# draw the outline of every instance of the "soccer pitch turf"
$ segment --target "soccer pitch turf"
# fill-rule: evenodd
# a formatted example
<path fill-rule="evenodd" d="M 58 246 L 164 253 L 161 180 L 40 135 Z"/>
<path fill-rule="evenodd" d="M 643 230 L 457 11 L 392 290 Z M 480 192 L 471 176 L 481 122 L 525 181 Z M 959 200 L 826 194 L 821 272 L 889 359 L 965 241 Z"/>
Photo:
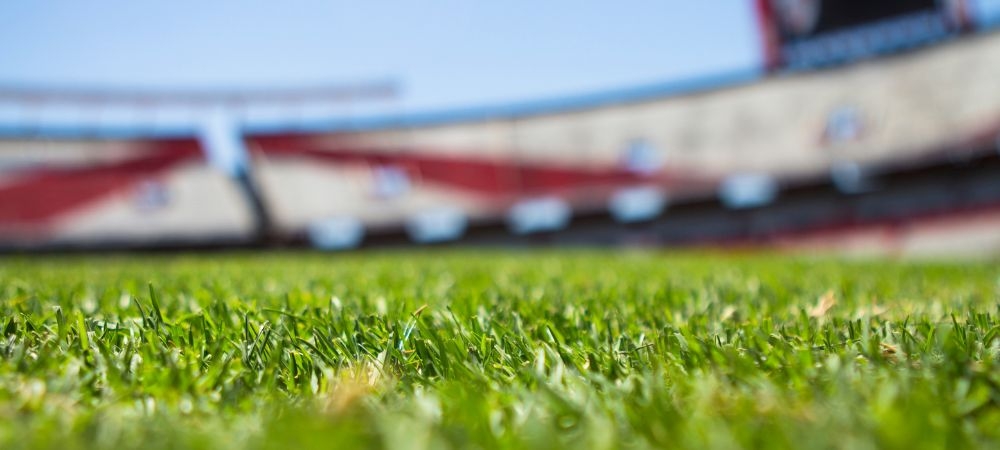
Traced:
<path fill-rule="evenodd" d="M 0 264 L 0 448 L 382 448 L 405 449 L 442 448 L 927 448 L 1000 446 L 1000 265 L 993 263 L 931 263 L 821 259 L 768 255 L 471 250 L 334 255 L 310 253 L 111 256 L 5 257 Z"/>

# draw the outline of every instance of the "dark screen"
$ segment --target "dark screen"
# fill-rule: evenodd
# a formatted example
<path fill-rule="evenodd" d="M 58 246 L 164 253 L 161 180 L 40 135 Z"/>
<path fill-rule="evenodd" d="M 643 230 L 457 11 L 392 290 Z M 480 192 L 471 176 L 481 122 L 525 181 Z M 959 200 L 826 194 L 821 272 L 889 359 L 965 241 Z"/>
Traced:
<path fill-rule="evenodd" d="M 939 9 L 938 0 L 772 0 L 772 5 L 783 41 L 799 40 L 834 31 L 923 11 L 934 11 Z M 801 19 L 804 17 L 815 18 L 815 20 Z M 799 19 L 797 28 L 793 23 Z"/>

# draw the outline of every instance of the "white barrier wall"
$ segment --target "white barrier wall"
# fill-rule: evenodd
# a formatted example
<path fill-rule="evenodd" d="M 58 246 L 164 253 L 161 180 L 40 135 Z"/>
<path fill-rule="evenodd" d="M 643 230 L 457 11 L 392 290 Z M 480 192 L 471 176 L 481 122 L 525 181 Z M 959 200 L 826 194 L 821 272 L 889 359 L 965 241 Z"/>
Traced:
<path fill-rule="evenodd" d="M 1000 133 L 1000 33 L 968 37 L 921 50 L 828 70 L 774 75 L 757 82 L 710 91 L 567 112 L 361 132 L 306 135 L 281 145 L 260 141 L 250 146 L 257 155 L 257 168 L 271 204 L 279 208 L 278 221 L 290 229 L 305 227 L 312 219 L 346 216 L 376 225 L 403 223 L 408 215 L 426 208 L 444 205 L 461 207 L 474 217 L 501 217 L 515 198 L 535 195 L 518 180 L 529 167 L 554 167 L 577 173 L 619 173 L 605 177 L 566 176 L 566 189 L 545 191 L 569 202 L 575 210 L 604 207 L 616 189 L 652 184 L 672 198 L 680 191 L 699 191 L 710 196 L 728 177 L 750 175 L 786 179 L 828 180 L 833 166 L 847 162 L 864 166 L 943 157 L 946 152 L 959 152 L 971 140 Z M 461 172 L 464 164 L 487 162 L 509 172 L 508 196 L 498 196 L 428 179 L 417 162 L 422 158 L 448 160 Z M 386 201 L 370 194 L 378 189 L 372 170 L 400 165 L 409 177 L 407 193 Z M 662 163 L 644 175 L 629 167 L 636 141 L 653 150 Z M 325 153 L 346 162 L 320 164 Z"/>
<path fill-rule="evenodd" d="M 89 244 L 138 244 L 162 242 L 202 242 L 214 239 L 245 239 L 252 236 L 254 223 L 237 186 L 223 174 L 207 165 L 197 144 L 193 139 L 166 140 L 63 139 L 48 140 L 0 140 L 0 245 Z"/>

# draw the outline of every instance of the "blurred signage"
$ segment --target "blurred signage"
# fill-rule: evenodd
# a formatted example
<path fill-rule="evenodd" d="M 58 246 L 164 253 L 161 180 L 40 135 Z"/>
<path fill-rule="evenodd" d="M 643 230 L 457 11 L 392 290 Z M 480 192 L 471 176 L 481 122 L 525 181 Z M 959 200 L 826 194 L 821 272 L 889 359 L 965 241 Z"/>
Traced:
<path fill-rule="evenodd" d="M 307 233 L 310 243 L 316 248 L 326 250 L 340 250 L 356 248 L 362 243 L 365 234 L 364 225 L 360 220 L 352 217 L 333 217 L 313 222 L 308 226 Z"/>
<path fill-rule="evenodd" d="M 374 166 L 372 170 L 373 184 L 373 194 L 377 199 L 388 200 L 401 197 L 410 191 L 411 184 L 410 179 L 405 169 L 396 166 L 388 165 Z"/>
<path fill-rule="evenodd" d="M 523 200 L 513 205 L 507 215 L 507 221 L 508 229 L 515 234 L 521 235 L 535 233 L 556 231 L 564 229 L 568 226 L 572 215 L 570 206 L 563 200 L 553 197 L 531 199 Z"/>
<path fill-rule="evenodd" d="M 860 139 L 865 131 L 865 127 L 861 112 L 857 107 L 847 105 L 834 108 L 828 115 L 823 133 L 823 142 L 829 144 L 841 144 L 854 142 Z"/>
<path fill-rule="evenodd" d="M 967 6 L 965 0 L 757 0 L 761 26 L 765 39 L 765 53 L 769 68 L 807 69 L 842 63 L 873 56 L 900 51 L 941 40 L 965 27 L 969 22 Z"/>
<path fill-rule="evenodd" d="M 778 185 L 775 179 L 769 175 L 761 173 L 746 173 L 732 175 L 726 178 L 720 186 L 719 196 L 724 206 L 730 209 L 745 209 L 765 206 L 774 202 L 778 194 Z"/>
<path fill-rule="evenodd" d="M 145 213 L 150 213 L 165 209 L 170 205 L 171 196 L 167 186 L 163 183 L 157 180 L 148 179 L 136 185 L 132 193 L 132 202 L 134 207 L 139 211 Z"/>
<path fill-rule="evenodd" d="M 612 217 L 620 223 L 628 223 L 644 221 L 653 219 L 662 214 L 667 204 L 666 195 L 658 188 L 654 186 L 642 186 L 622 189 L 614 194 L 609 201 L 608 209 Z"/>
<path fill-rule="evenodd" d="M 459 239 L 463 236 L 468 225 L 468 220 L 463 210 L 457 207 L 450 207 L 444 206 L 430 209 L 417 213 L 406 222 L 405 229 L 411 240 L 417 243 L 434 243 L 451 241 Z"/>
<path fill-rule="evenodd" d="M 658 149 L 648 141 L 644 139 L 633 139 L 626 147 L 622 158 L 625 169 L 633 173 L 643 175 L 650 175 L 659 171 L 664 166 L 664 157 Z"/>

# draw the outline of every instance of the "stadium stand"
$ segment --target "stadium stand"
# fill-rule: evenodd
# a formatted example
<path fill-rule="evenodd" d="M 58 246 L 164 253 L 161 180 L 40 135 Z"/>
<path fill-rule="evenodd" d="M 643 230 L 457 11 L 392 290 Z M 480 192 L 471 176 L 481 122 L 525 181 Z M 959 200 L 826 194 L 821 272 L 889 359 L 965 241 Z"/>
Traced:
<path fill-rule="evenodd" d="M 876 8 L 866 1 L 794 2 L 758 0 L 764 66 L 758 70 L 531 103 L 409 115 L 383 115 L 287 123 L 242 122 L 231 115 L 169 132 L 69 130 L 38 124 L 0 129 L 0 246 L 11 250 L 82 247 L 154 247 L 311 244 L 325 248 L 459 241 L 480 244 L 734 245 L 825 246 L 855 240 L 873 251 L 915 253 L 948 249 L 948 245 L 928 244 L 951 234 L 985 244 L 961 246 L 977 251 L 995 251 L 1000 225 L 997 150 L 1000 139 L 1000 35 L 990 30 L 994 14 L 980 2 L 914 0 Z M 238 94 L 118 93 L 135 100 L 231 105 Z M 94 102 L 103 95 L 65 90 L 0 90 L 0 99 L 43 98 Z M 309 98 L 306 92 L 256 93 L 235 103 Z M 355 98 L 344 92 L 317 90 L 316 97 Z M 392 89 L 368 89 L 355 96 L 384 95 Z"/>

